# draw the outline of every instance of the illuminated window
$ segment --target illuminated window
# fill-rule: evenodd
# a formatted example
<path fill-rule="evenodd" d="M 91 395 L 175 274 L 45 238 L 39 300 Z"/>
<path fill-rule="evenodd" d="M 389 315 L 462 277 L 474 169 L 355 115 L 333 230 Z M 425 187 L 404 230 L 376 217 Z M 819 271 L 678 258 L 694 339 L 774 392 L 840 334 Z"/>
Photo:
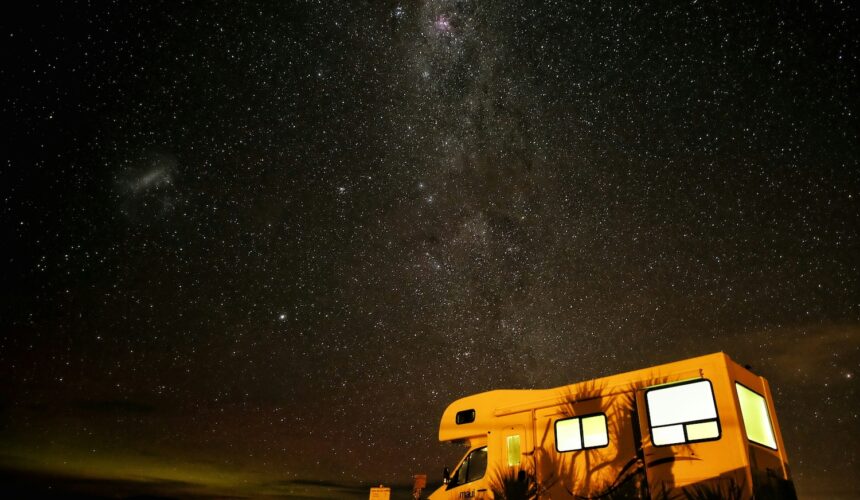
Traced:
<path fill-rule="evenodd" d="M 563 452 L 594 448 L 605 447 L 609 443 L 606 417 L 603 413 L 571 418 L 555 421 L 556 451 Z"/>
<path fill-rule="evenodd" d="M 659 386 L 648 390 L 645 395 L 647 404 L 649 421 L 653 445 L 659 446 L 720 439 L 720 428 L 712 386 L 709 380 L 697 380 L 666 386 Z"/>
<path fill-rule="evenodd" d="M 507 451 L 507 460 L 508 466 L 515 466 L 519 465 L 521 460 L 521 456 L 520 435 L 512 435 L 506 437 Z"/>
<path fill-rule="evenodd" d="M 776 450 L 777 447 L 772 425 L 766 401 L 762 396 L 736 382 L 736 388 L 740 404 L 742 416 L 747 437 L 750 441 L 767 447 Z"/>

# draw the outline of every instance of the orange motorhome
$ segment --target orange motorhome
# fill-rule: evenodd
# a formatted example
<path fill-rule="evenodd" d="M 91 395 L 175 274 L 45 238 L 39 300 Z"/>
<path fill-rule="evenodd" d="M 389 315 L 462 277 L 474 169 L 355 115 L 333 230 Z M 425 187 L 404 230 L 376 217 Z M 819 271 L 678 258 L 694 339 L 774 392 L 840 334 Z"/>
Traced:
<path fill-rule="evenodd" d="M 439 432 L 439 441 L 465 443 L 469 449 L 451 474 L 445 471 L 445 484 L 431 495 L 431 500 L 449 500 L 471 498 L 609 499 L 616 498 L 757 498 L 796 498 L 768 381 L 731 360 L 725 353 L 717 353 L 547 390 L 496 390 L 469 396 L 453 402 L 443 414 Z"/>

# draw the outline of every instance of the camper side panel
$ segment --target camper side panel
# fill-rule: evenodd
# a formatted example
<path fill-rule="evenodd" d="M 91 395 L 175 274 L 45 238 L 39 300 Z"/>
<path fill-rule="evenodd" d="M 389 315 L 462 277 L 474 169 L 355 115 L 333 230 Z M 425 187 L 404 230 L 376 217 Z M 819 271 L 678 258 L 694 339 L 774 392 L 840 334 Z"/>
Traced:
<path fill-rule="evenodd" d="M 536 456 L 539 484 L 543 498 L 599 497 L 609 495 L 619 498 L 639 498 L 645 483 L 644 471 L 637 457 L 637 434 L 634 429 L 633 406 L 633 393 L 618 392 L 604 397 L 599 391 L 589 394 L 587 390 L 580 394 L 574 393 L 564 395 L 563 402 L 557 406 L 540 410 L 536 415 Z"/>
<path fill-rule="evenodd" d="M 737 408 L 738 424 L 738 434 L 748 457 L 749 467 L 749 476 L 755 498 L 796 498 L 795 492 L 788 465 L 780 428 L 778 422 L 769 385 L 766 380 L 731 362 L 730 367 L 733 401 Z"/>

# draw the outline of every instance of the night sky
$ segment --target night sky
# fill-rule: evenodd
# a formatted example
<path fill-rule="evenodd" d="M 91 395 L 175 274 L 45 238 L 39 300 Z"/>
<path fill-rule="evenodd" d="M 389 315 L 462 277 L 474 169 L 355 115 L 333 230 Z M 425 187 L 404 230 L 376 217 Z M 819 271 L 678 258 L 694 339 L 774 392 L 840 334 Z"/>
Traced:
<path fill-rule="evenodd" d="M 3 162 L 0 166 L 0 221 L 3 230 L 0 320 L 0 468 L 5 486 L 25 491 L 190 497 L 196 495 L 361 497 L 369 484 L 410 484 L 412 474 L 425 473 L 438 483 L 442 465 L 454 465 L 464 449 L 436 441 L 440 414 L 453 399 L 494 388 L 546 388 L 721 350 L 771 380 L 794 480 L 801 496 L 860 497 L 860 184 L 858 108 L 859 11 L 855 2 L 688 2 L 674 6 L 629 2 L 426 0 L 319 1 L 285 2 L 36 2 L 2 21 Z"/>

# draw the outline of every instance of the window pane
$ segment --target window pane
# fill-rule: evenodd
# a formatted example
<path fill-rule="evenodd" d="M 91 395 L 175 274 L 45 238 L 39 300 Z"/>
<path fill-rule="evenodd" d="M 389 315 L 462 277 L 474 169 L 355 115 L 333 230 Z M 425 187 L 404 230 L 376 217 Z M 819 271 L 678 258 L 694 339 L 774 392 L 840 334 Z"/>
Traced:
<path fill-rule="evenodd" d="M 583 438 L 583 447 L 587 448 L 607 446 L 608 442 L 608 435 L 605 415 L 600 414 L 588 417 L 582 418 Z"/>
<path fill-rule="evenodd" d="M 705 422 L 693 424 L 689 424 L 686 426 L 687 438 L 689 441 L 693 441 L 711 439 L 719 437 L 719 429 L 716 421 L 708 421 L 710 422 Z"/>
<path fill-rule="evenodd" d="M 663 388 L 649 390 L 646 395 L 651 425 L 655 427 L 693 421 L 715 419 L 717 415 L 710 383 L 706 380 Z"/>
<path fill-rule="evenodd" d="M 652 438 L 654 445 L 660 446 L 679 443 L 683 443 L 685 440 L 684 433 L 682 425 L 673 425 L 673 426 L 654 428 L 652 430 Z"/>
<path fill-rule="evenodd" d="M 556 421 L 556 444 L 558 451 L 569 451 L 582 449 L 582 445 L 580 433 L 580 419 L 576 418 Z"/>
<path fill-rule="evenodd" d="M 475 481 L 482 478 L 486 472 L 487 464 L 487 447 L 473 451 L 470 457 L 469 462 L 467 482 Z"/>
<path fill-rule="evenodd" d="M 476 413 L 474 409 L 464 410 L 457 413 L 455 417 L 456 424 L 460 425 L 468 423 L 471 423 L 475 421 Z"/>
<path fill-rule="evenodd" d="M 464 484 L 467 480 L 467 475 L 470 457 L 467 457 L 462 463 L 458 470 L 456 474 L 455 473 L 456 480 L 455 484 Z"/>
<path fill-rule="evenodd" d="M 520 439 L 520 435 L 513 435 L 507 437 L 507 462 L 509 466 L 515 466 L 520 464 L 521 456 Z"/>
<path fill-rule="evenodd" d="M 775 449 L 777 448 L 774 434 L 766 402 L 762 396 L 752 391 L 741 385 L 736 383 L 736 387 L 740 403 L 742 416 L 748 439 L 756 443 Z"/>

